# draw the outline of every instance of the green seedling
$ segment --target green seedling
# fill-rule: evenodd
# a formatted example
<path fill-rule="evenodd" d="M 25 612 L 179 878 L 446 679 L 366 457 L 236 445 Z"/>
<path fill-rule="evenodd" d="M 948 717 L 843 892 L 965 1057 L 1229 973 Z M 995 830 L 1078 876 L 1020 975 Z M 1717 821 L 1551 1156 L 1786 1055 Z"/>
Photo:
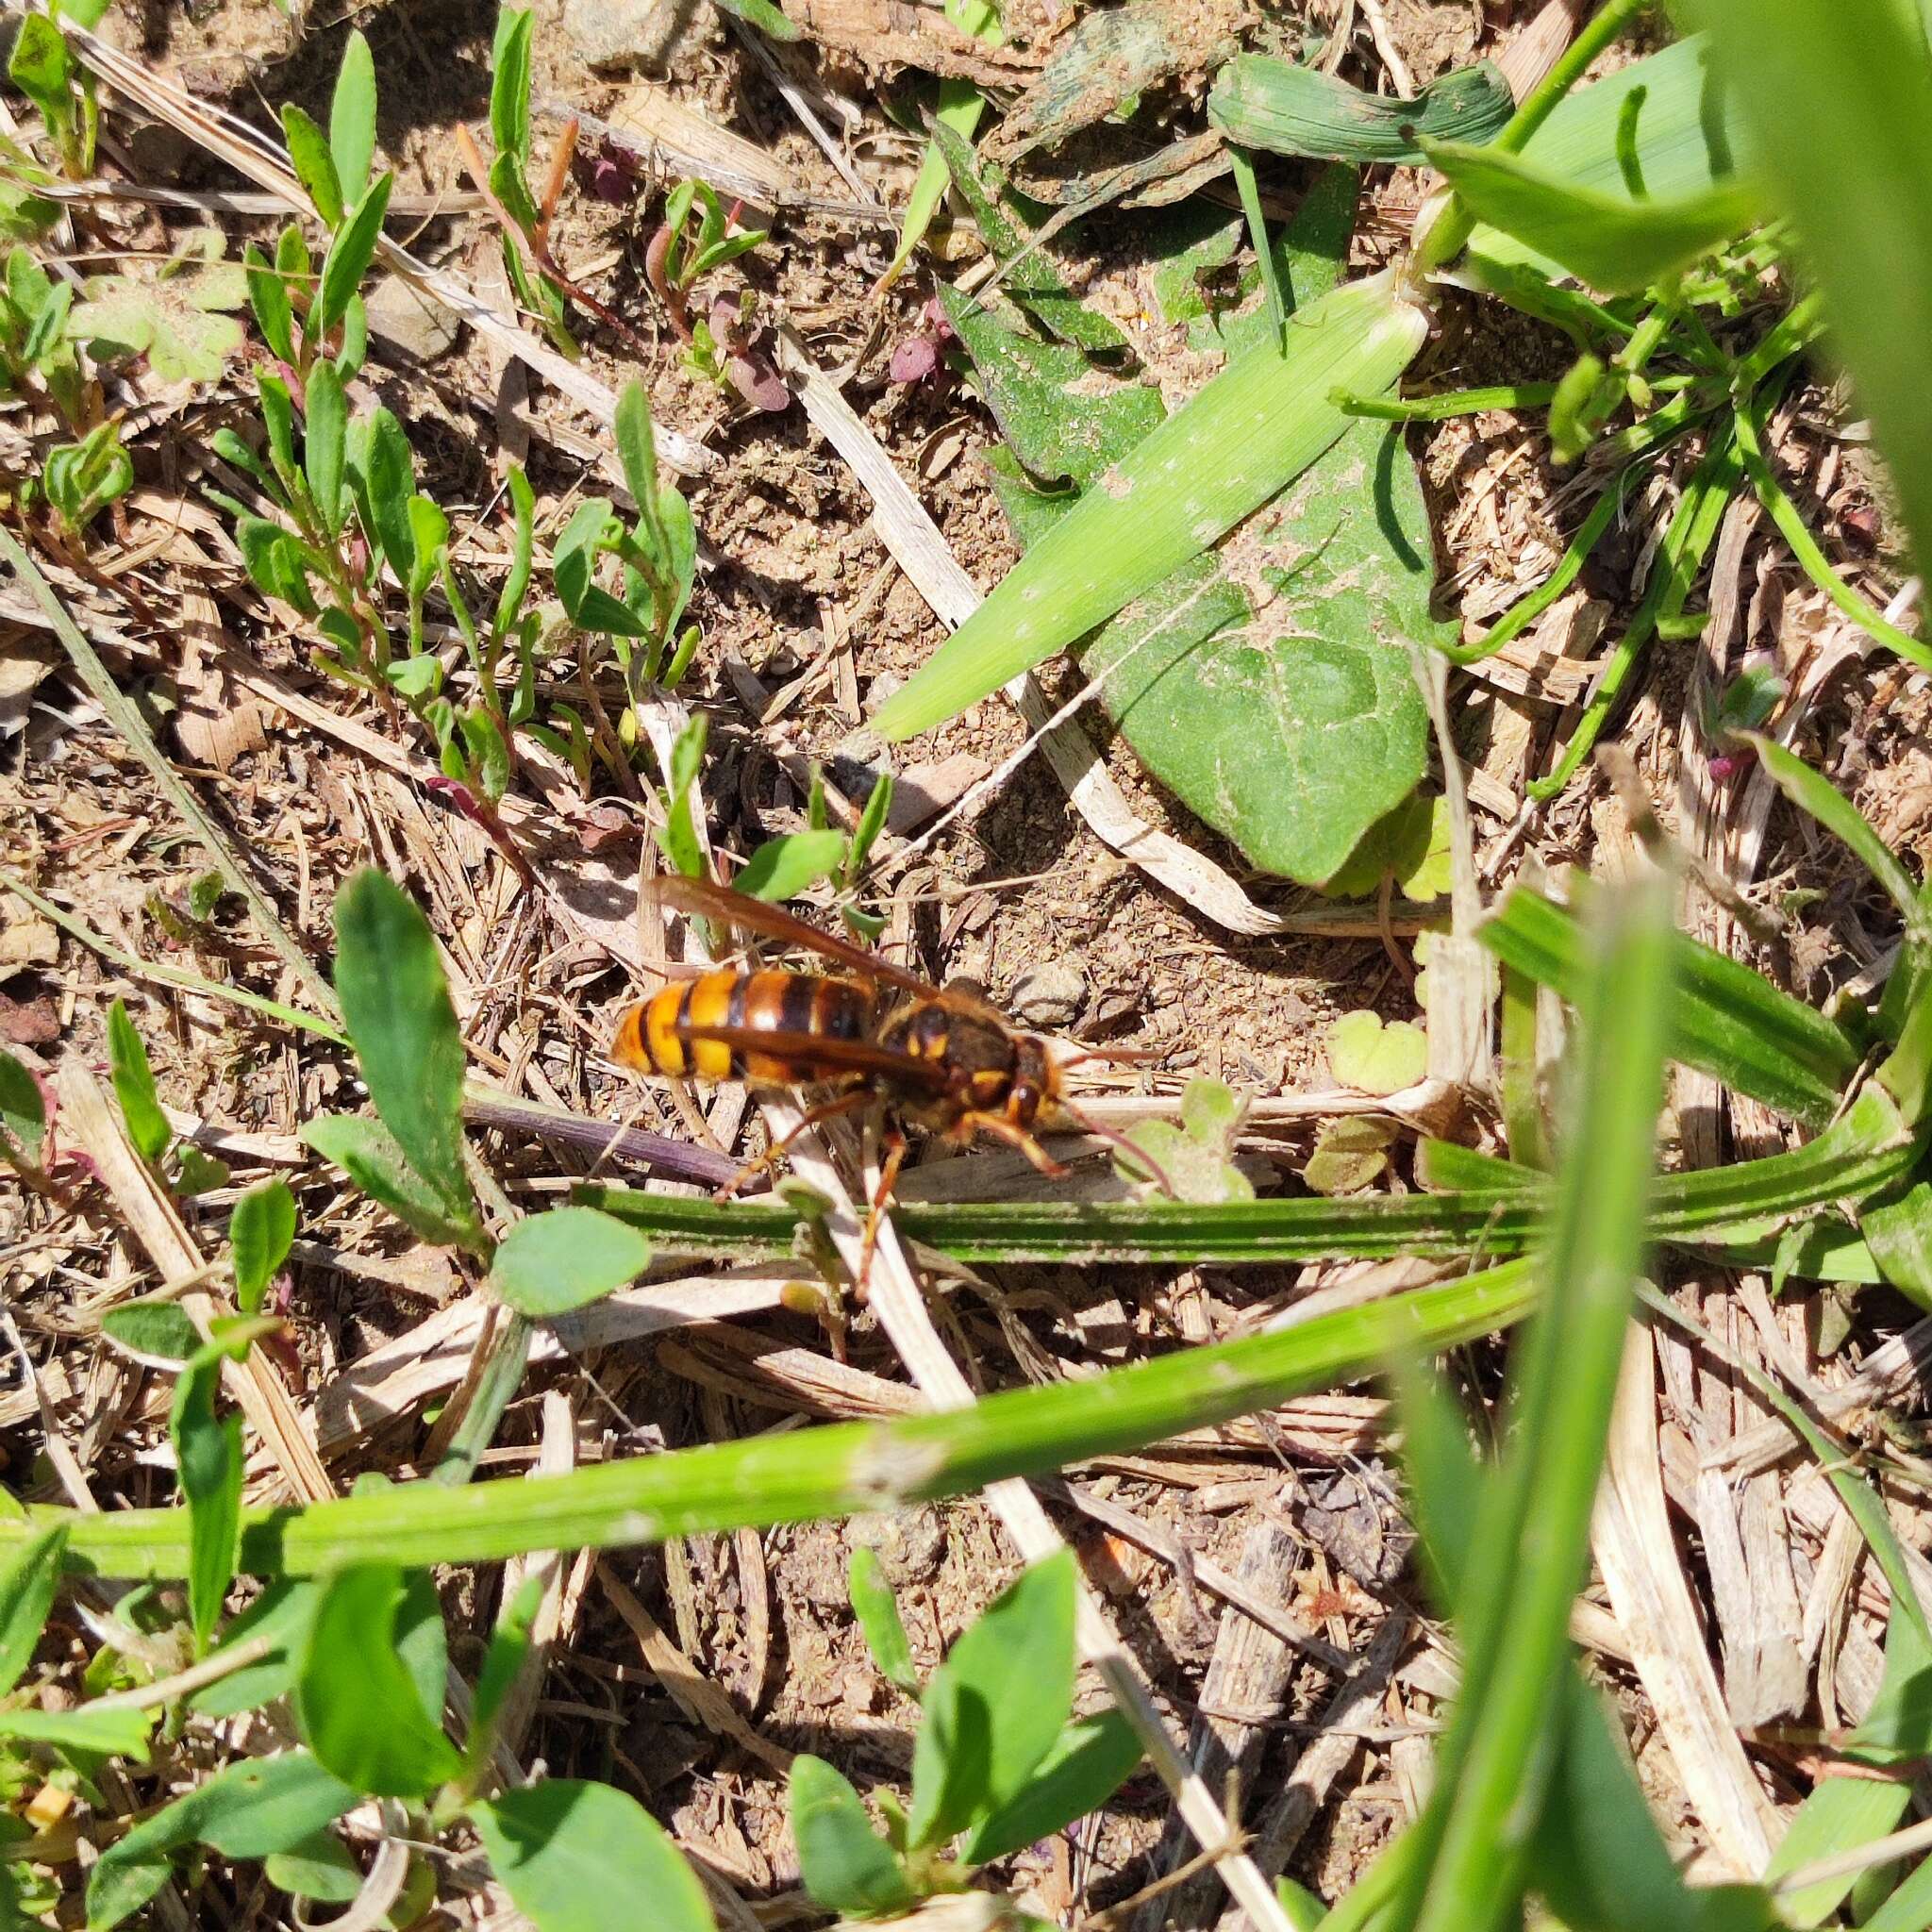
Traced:
<path fill-rule="evenodd" d="M 359 30 L 347 40 L 335 86 L 326 134 L 301 108 L 290 103 L 281 111 L 289 159 L 330 239 L 319 266 L 298 224 L 283 227 L 272 258 L 252 242 L 244 252 L 247 298 L 263 341 L 281 364 L 291 386 L 300 393 L 319 358 L 331 357 L 343 382 L 358 372 L 367 350 L 367 319 L 360 287 L 375 256 L 393 183 L 390 171 L 371 179 L 375 142 L 377 100 L 373 58 Z"/>
<path fill-rule="evenodd" d="M 530 96 L 533 11 L 506 8 L 498 13 L 492 55 L 490 120 L 495 158 L 486 163 L 466 125 L 458 125 L 458 149 L 477 189 L 487 198 L 502 230 L 501 242 L 505 269 L 520 307 L 537 320 L 560 352 L 575 357 L 578 347 L 567 325 L 568 299 L 578 299 L 603 319 L 618 320 L 571 282 L 552 258 L 548 232 L 574 153 L 576 128 L 574 121 L 558 142 L 545 183 L 540 192 L 531 178 L 532 148 Z"/>
<path fill-rule="evenodd" d="M 872 1552 L 860 1548 L 853 1557 L 849 1589 L 855 1611 L 880 1672 L 920 1706 L 909 1805 L 882 1793 L 883 1830 L 874 1828 L 858 1791 L 835 1767 L 808 1754 L 794 1761 L 791 1783 L 791 1822 L 806 1887 L 818 1904 L 849 1919 L 896 1917 L 915 1912 L 928 1899 L 970 1889 L 978 1869 L 1060 1830 L 1106 1803 L 1140 1764 L 1141 1746 L 1118 1712 L 1074 1719 L 1075 1574 L 1072 1555 L 1064 1552 L 1027 1570 L 961 1635 L 927 1681 L 920 1683 L 900 1614 Z M 999 1916 L 974 1924 L 1001 1924 L 1014 1908 L 1008 1905 Z"/>
<path fill-rule="evenodd" d="M 136 481 L 132 458 L 121 442 L 121 424 L 117 418 L 101 424 L 77 442 L 58 444 L 47 452 L 40 479 L 41 489 L 67 538 L 77 540 L 101 510 L 126 494 Z"/>
<path fill-rule="evenodd" d="M 767 230 L 736 230 L 736 208 L 728 211 L 718 193 L 704 181 L 681 180 L 667 195 L 662 222 L 646 248 L 645 274 L 678 338 L 686 344 L 686 364 L 720 387 L 732 387 L 748 402 L 770 411 L 786 408 L 791 395 L 759 349 L 757 292 L 746 287 L 734 298 L 718 295 L 702 315 L 691 312 L 696 287 L 709 274 L 752 251 L 767 239 Z"/>
<path fill-rule="evenodd" d="M 232 428 L 215 433 L 215 452 L 255 482 L 277 515 L 268 519 L 229 494 L 215 497 L 236 517 L 236 539 L 251 578 L 263 593 L 291 608 L 314 638 L 317 665 L 339 681 L 376 693 L 392 718 L 407 712 L 429 741 L 453 803 L 481 824 L 522 874 L 528 869 L 496 810 L 514 775 L 519 730 L 582 767 L 583 729 L 572 719 L 569 739 L 536 722 L 536 675 L 543 624 L 529 603 L 534 542 L 534 495 L 524 471 L 513 465 L 506 477 L 512 516 L 511 565 L 489 614 L 479 619 L 453 557 L 448 518 L 434 499 L 417 489 L 413 452 L 398 419 L 385 408 L 350 420 L 340 360 L 311 360 L 304 386 L 305 420 L 298 444 L 294 393 L 280 375 L 258 375 L 264 445 L 259 454 Z M 425 639 L 425 611 L 435 591 L 454 620 L 471 671 L 470 694 L 460 702 L 449 692 L 445 659 Z"/>
<path fill-rule="evenodd" d="M 637 707 L 654 692 L 675 691 L 690 667 L 701 637 L 698 625 L 678 626 L 695 581 L 697 541 L 690 508 L 675 485 L 658 482 L 654 428 L 642 385 L 633 380 L 619 396 L 614 437 L 638 515 L 627 526 L 608 498 L 582 501 L 553 547 L 554 580 L 559 600 L 571 621 L 582 630 L 608 636 L 625 680 L 630 702 L 619 723 L 619 735 L 627 751 L 638 742 Z M 621 595 L 606 589 L 597 580 L 604 558 L 614 558 L 622 567 Z"/>
<path fill-rule="evenodd" d="M 35 400 L 43 395 L 75 430 L 85 426 L 90 388 L 82 373 L 67 325 L 73 303 L 73 285 L 51 278 L 25 246 L 17 243 L 7 252 L 4 284 L 0 284 L 0 393 Z"/>
<path fill-rule="evenodd" d="M 75 181 L 92 175 L 98 125 L 98 108 L 93 74 L 75 58 L 58 24 L 63 17 L 91 31 L 106 11 L 109 0 L 58 0 L 46 13 L 25 13 L 21 21 L 8 66 L 8 78 L 36 106 L 65 176 Z"/>
<path fill-rule="evenodd" d="M 142 1160 L 180 1196 L 188 1197 L 227 1185 L 227 1165 L 177 1137 L 160 1104 L 147 1052 L 123 1002 L 117 999 L 109 1010 L 107 1028 L 111 1081 L 130 1143 Z"/>

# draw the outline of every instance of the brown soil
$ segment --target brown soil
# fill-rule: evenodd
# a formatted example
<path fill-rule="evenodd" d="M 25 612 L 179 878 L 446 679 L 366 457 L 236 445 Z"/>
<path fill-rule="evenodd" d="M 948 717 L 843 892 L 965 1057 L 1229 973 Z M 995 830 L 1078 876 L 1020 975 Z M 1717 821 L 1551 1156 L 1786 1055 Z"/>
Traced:
<path fill-rule="evenodd" d="M 634 978 L 534 910 L 484 839 L 336 730 L 290 714 L 218 663 L 224 642 L 331 715 L 380 731 L 246 588 L 225 529 L 180 474 L 245 390 L 157 399 L 140 448 L 143 488 L 95 568 L 54 567 L 55 582 L 312 958 L 327 959 L 335 887 L 372 858 L 407 883 L 436 923 L 477 1070 L 537 1101 L 609 1121 L 633 1102 L 603 1054 Z M 926 1666 L 1018 1565 L 993 1513 L 977 1500 L 903 1519 L 688 1540 L 603 1564 L 768 1748 L 713 1733 L 644 1658 L 618 1591 L 580 1584 L 523 1757 L 633 1789 L 770 1925 L 806 1914 L 783 1807 L 782 1754 L 818 1751 L 867 1788 L 906 1784 L 912 1711 L 871 1669 L 845 1600 L 846 1562 L 860 1540 L 879 1548 Z M 614 386 L 641 373 L 656 414 L 720 458 L 686 488 L 708 552 L 693 609 L 706 637 L 686 697 L 712 720 L 706 800 L 713 841 L 735 854 L 804 823 L 808 760 L 856 805 L 878 753 L 864 718 L 939 642 L 943 629 L 874 533 L 865 490 L 796 408 L 762 416 L 681 364 L 643 278 L 660 183 L 616 208 L 593 197 L 581 166 L 554 234 L 558 261 L 659 347 L 644 365 L 610 331 L 587 328 L 585 367 Z M 1095 1077 L 1170 1095 L 1197 1072 L 1257 1098 L 1328 1088 L 1327 1024 L 1352 1008 L 1420 1018 L 1406 938 L 1231 939 L 1104 846 L 1037 757 L 899 883 L 891 934 L 933 977 L 967 976 L 1005 1001 L 1029 968 L 1064 961 L 1084 986 L 1071 1035 L 1160 1053 L 1159 1068 Z M 1357 1655 L 1393 1614 L 1416 1620 L 1398 1667 L 1326 1780 L 1287 1869 L 1335 1898 L 1418 1801 L 1412 1742 L 1441 1719 L 1441 1665 L 1367 1397 L 1355 1421 L 1206 1450 L 1100 1467 L 1080 1479 L 1168 1538 L 1180 1561 L 1156 1560 L 1069 1508 L 1056 1513 L 1175 1722 L 1192 1721 L 1224 1612 L 1192 1566 L 1237 1570 L 1260 1524 L 1284 1525 L 1294 1555 L 1256 1586 Z M 287 1307 L 297 1401 L 476 1289 L 449 1257 L 422 1250 L 291 1138 L 307 1118 L 359 1101 L 349 1062 L 275 1024 L 115 964 L 0 894 L 0 1029 L 32 1065 L 104 1064 L 107 1008 L 125 998 L 167 1100 L 225 1138 L 234 1179 L 188 1209 L 188 1233 L 208 1252 L 238 1189 L 279 1171 L 298 1189 L 302 1241 Z M 127 954 L 292 1001 L 300 991 L 230 900 L 201 932 L 171 915 L 207 863 L 144 771 L 12 593 L 0 586 L 0 814 L 7 869 Z M 915 491 L 975 584 L 991 587 L 1016 556 L 980 459 L 992 426 L 970 391 L 896 386 L 886 364 L 931 290 L 924 268 L 874 301 L 893 231 L 842 215 L 792 211 L 728 284 L 790 320 Z M 47 1397 L 104 1506 L 167 1502 L 166 1387 L 97 1348 L 99 1307 L 158 1285 L 153 1260 L 93 1191 L 74 1214 L 0 1189 L 7 1297 Z M 1031 1354 L 1018 1357 L 995 1299 L 961 1291 L 950 1338 L 988 1387 L 1220 1336 L 1335 1270 L 1115 1274 L 1015 1268 L 998 1281 Z M 535 1458 L 547 1392 L 568 1398 L 578 1459 L 747 1434 L 793 1414 L 866 1413 L 863 1397 L 753 1377 L 723 1340 L 700 1331 L 534 1369 L 491 1453 L 509 1475 Z M 1533 417 L 1499 410 L 1412 435 L 1441 535 L 1445 606 L 1482 625 L 1554 565 L 1582 509 Z M 1618 871 L 1636 844 L 1608 778 L 1591 773 L 1519 833 L 1510 808 L 1546 759 L 1557 707 L 1462 678 L 1451 698 L 1459 747 L 1491 782 L 1476 799 L 1476 869 L 1491 887 L 1530 864 Z M 487 117 L 491 10 L 478 0 L 433 0 L 359 13 L 377 58 L 383 152 L 402 197 L 465 193 L 452 129 Z M 288 100 L 323 114 L 348 21 L 313 10 L 300 38 L 259 0 L 222 0 L 117 22 L 117 40 L 265 129 Z M 1823 685 L 1798 741 L 1915 864 L 1932 858 L 1928 691 L 1881 649 Z M 469 331 L 423 366 L 371 362 L 366 389 L 397 409 L 479 575 L 501 567 L 502 363 Z M 1782 922 L 1782 943 L 1739 950 L 1801 996 L 1820 1001 L 1897 940 L 1888 903 L 1845 852 L 1777 806 L 1749 897 Z M 846 206 L 854 192 L 739 39 L 702 8 L 682 40 L 672 92 L 772 155 L 803 197 Z M 1884 602 L 1884 507 L 1863 449 L 1840 443 L 1828 397 L 1809 391 L 1779 416 L 1780 470 L 1833 557 Z M 1012 1860 L 1012 1881 L 1064 1923 L 1128 1897 L 1152 1877 L 1168 1800 L 1144 1774 L 1097 1821 Z M 782 51 L 872 193 L 901 206 L 919 150 L 879 109 L 911 81 L 808 46 Z M 1740 619 L 1728 664 L 1764 651 L 1795 675 L 1843 625 L 1761 525 L 1736 561 Z M 1426 390 L 1555 378 L 1570 359 L 1562 338 L 1475 302 L 1454 301 L 1413 378 Z M 1125 325 L 1154 377 L 1188 385 L 1154 314 L 1145 225 L 1130 215 L 1077 226 L 1059 259 L 1071 284 Z M 1675 833 L 1692 642 L 1654 645 L 1614 737 Z M 1309 1660 L 1286 1669 L 1247 1761 L 1243 1821 L 1256 1826 L 1317 1743 L 1338 1680 Z M 1603 545 L 1563 616 L 1576 638 L 1619 634 L 1694 446 Z M 1388 30 L 1418 82 L 1497 47 L 1508 8 L 1388 0 Z M 567 442 L 608 428 L 537 384 L 545 434 L 525 441 L 545 534 L 601 484 Z M 1306 908 L 1161 793 L 1117 740 L 1105 763 L 1139 815 L 1215 858 L 1265 906 Z M 535 93 L 605 119 L 632 82 L 584 69 L 550 0 L 540 0 Z M 921 769 L 996 766 L 1025 736 L 1010 706 L 990 699 L 903 755 Z M 117 164 L 153 185 L 228 188 L 233 178 L 169 131 L 109 119 Z M 411 246 L 473 289 L 500 288 L 495 234 L 474 213 L 425 213 Z M 434 1458 L 430 1416 L 415 1408 L 345 1443 L 330 1474 L 419 1474 Z M 494 1133 L 477 1143 L 519 1206 L 544 1206 L 588 1156 Z M 0 1459 L 21 1491 L 55 1499 L 34 1394 L 11 1380 L 0 1393 Z M 1364 201 L 1362 255 L 1385 253 L 1416 207 L 1416 176 L 1381 170 Z M 493 1575 L 448 1580 L 464 1665 L 497 1607 Z M 905 1374 L 870 1314 L 854 1311 L 851 1368 L 897 1386 Z M 106 246 L 155 249 L 176 223 L 110 208 L 97 228 Z M 1865 1298 L 1843 1366 L 1904 1323 L 1901 1304 Z M 1251 1133 L 1263 1172 L 1299 1169 L 1311 1129 Z M 619 808 L 610 872 L 621 899 L 639 862 L 638 810 Z M 824 1354 L 815 1324 L 779 1314 L 754 1324 L 772 1347 Z M 1639 1764 L 1666 1815 L 1683 1805 L 1667 1753 L 1639 1745 Z M 772 724 L 759 720 L 773 693 L 822 659 L 829 673 Z M 1625 1666 L 1597 1658 L 1641 1736 L 1653 1720 Z M 1359 25 L 1343 74 L 1377 85 L 1375 46 Z M 1041 54 L 1068 21 L 1045 8 L 1013 41 Z M 641 1124 L 687 1136 L 682 1110 L 653 1091 Z M 1801 1593 L 1818 1551 L 1810 1524 L 1790 1529 Z M 1666 1413 L 1687 1455 L 1707 1418 Z M 1466 1367 L 1492 1393 L 1494 1358 L 1476 1350 Z M 946 241 L 957 262 L 974 247 L 963 219 Z M 1413 1184 L 1406 1141 L 1391 1179 Z"/>

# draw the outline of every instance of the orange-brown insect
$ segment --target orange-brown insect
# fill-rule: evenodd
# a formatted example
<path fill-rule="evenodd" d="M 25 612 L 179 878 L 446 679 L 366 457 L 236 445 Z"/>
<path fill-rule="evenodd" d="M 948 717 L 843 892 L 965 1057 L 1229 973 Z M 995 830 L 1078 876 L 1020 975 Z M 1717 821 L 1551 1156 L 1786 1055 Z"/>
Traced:
<path fill-rule="evenodd" d="M 807 1113 L 800 1128 L 839 1115 L 879 1107 L 892 1128 L 874 1211 L 874 1225 L 906 1151 L 900 1120 L 960 1142 L 984 1133 L 1021 1150 L 1041 1173 L 1059 1177 L 1067 1171 L 1041 1147 L 1035 1129 L 1044 1114 L 1063 1113 L 1075 1124 L 1117 1141 L 1124 1138 L 1076 1113 L 1063 1096 L 1059 1070 L 1044 1040 L 1018 1029 L 995 1008 L 962 992 L 941 989 L 884 958 L 810 926 L 778 908 L 707 881 L 666 877 L 647 889 L 651 900 L 808 949 L 844 968 L 840 974 L 777 970 L 720 970 L 663 989 L 626 1013 L 614 1038 L 613 1058 L 639 1072 L 715 1080 L 737 1077 L 765 1086 L 830 1086 L 837 1092 Z"/>

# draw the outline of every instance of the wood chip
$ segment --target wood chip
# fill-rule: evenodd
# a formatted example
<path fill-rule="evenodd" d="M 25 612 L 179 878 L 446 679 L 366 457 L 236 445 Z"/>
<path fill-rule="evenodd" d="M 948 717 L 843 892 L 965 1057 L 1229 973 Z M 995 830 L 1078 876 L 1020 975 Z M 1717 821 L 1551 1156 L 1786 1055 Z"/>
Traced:
<path fill-rule="evenodd" d="M 1613 1416 L 1607 1463 L 1593 1523 L 1593 1547 L 1617 1619 L 1689 1799 L 1702 1822 L 1713 1851 L 1740 1881 L 1760 1874 L 1782 1828 L 1738 1740 L 1708 1657 L 1694 1603 L 1680 1563 L 1660 1470 L 1653 1341 L 1648 1327 L 1630 1324 Z"/>

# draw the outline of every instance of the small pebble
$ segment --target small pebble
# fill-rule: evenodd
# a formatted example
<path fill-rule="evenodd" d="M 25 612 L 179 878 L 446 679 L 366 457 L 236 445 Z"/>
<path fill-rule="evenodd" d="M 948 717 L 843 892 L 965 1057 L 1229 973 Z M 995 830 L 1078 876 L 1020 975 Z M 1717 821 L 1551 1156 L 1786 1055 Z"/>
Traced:
<path fill-rule="evenodd" d="M 1060 959 L 1026 969 L 1015 983 L 1011 1002 L 1011 1012 L 1025 1024 L 1048 1028 L 1064 1026 L 1072 1023 L 1085 998 L 1087 987 L 1085 975 L 1071 960 Z"/>

